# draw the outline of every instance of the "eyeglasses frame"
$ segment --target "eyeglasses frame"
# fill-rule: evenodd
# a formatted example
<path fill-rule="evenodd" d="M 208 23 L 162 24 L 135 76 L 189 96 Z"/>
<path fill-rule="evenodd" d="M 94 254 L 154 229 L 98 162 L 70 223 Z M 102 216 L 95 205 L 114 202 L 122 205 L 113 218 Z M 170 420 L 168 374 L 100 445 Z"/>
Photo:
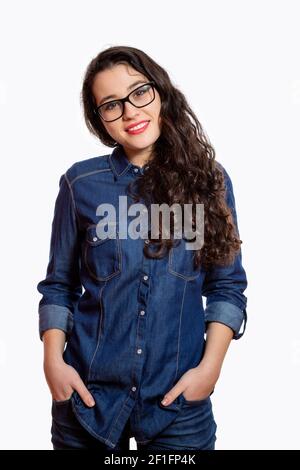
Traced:
<path fill-rule="evenodd" d="M 152 102 L 154 101 L 155 97 L 155 85 L 156 85 L 154 81 L 150 81 L 148 82 L 143 84 L 139 86 L 130 92 L 126 97 L 118 99 L 111 100 L 104 103 L 103 103 L 96 108 L 94 109 L 94 113 L 104 121 L 107 122 L 112 122 L 122 117 L 124 113 L 125 105 L 124 107 L 125 102 L 129 102 L 134 106 L 137 108 L 141 108 L 147 106 Z M 153 98 L 150 102 L 145 105 L 141 106 L 138 106 L 131 102 L 129 98 L 130 95 L 135 92 L 140 88 L 141 88 L 147 85 L 151 85 L 154 93 L 154 97 Z M 117 101 L 118 101 L 122 103 L 123 108 L 122 113 L 118 118 L 111 120 L 108 121 L 103 118 L 99 112 L 99 108 L 110 103 Z"/>

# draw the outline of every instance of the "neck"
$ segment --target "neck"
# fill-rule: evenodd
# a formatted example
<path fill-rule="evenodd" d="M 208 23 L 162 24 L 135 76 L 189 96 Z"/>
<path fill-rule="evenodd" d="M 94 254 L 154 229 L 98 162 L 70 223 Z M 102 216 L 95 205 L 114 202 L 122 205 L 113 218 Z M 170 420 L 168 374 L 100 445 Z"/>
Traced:
<path fill-rule="evenodd" d="M 137 166 L 142 167 L 151 159 L 151 149 L 147 148 L 142 150 L 138 149 L 136 150 L 125 148 L 124 149 L 126 156 L 131 163 Z"/>

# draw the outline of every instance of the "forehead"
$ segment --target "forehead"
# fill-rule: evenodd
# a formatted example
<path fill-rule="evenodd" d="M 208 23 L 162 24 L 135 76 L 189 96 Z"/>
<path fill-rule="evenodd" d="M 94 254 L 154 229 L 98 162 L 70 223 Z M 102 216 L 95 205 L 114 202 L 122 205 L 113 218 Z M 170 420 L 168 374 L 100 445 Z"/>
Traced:
<path fill-rule="evenodd" d="M 97 102 L 103 101 L 104 98 L 110 96 L 114 98 L 125 96 L 130 91 L 129 86 L 140 80 L 143 82 L 148 81 L 147 77 L 134 69 L 134 68 L 127 64 L 117 64 L 111 68 L 97 73 L 95 76 L 92 87 L 92 91 Z"/>

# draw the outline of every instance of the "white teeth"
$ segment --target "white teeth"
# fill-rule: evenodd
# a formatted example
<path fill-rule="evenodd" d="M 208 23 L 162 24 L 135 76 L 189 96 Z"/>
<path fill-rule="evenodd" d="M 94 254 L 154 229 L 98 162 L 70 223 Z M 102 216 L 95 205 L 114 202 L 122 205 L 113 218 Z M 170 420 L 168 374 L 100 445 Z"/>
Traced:
<path fill-rule="evenodd" d="M 144 123 L 142 123 L 134 127 L 132 127 L 128 130 L 130 131 L 135 130 L 142 128 L 146 126 L 148 122 Z"/>

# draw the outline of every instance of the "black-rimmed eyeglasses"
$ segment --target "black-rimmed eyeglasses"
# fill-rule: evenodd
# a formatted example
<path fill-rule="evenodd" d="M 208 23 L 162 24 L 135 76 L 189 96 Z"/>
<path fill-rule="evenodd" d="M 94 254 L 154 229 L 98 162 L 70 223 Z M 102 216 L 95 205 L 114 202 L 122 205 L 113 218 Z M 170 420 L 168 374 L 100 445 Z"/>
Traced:
<path fill-rule="evenodd" d="M 141 108 L 151 103 L 155 98 L 155 83 L 153 80 L 142 85 L 135 89 L 131 92 L 124 98 L 116 100 L 109 101 L 99 106 L 94 110 L 95 114 L 101 117 L 104 121 L 109 122 L 114 121 L 118 119 L 123 115 L 124 111 L 124 105 L 127 101 L 137 108 Z"/>

